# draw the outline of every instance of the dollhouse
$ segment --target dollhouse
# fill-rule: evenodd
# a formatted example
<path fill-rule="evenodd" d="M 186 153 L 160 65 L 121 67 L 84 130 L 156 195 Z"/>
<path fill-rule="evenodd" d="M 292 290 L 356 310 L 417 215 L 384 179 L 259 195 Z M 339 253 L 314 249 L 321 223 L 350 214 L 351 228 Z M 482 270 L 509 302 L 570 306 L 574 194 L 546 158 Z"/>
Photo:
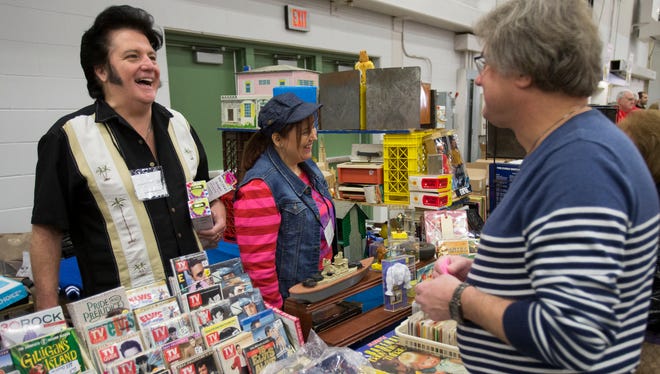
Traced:
<path fill-rule="evenodd" d="M 314 71 L 287 65 L 273 65 L 244 71 L 236 73 L 236 89 L 237 95 L 221 95 L 221 127 L 256 128 L 259 110 L 273 95 L 273 90 L 278 87 L 287 86 L 318 87 L 319 73 Z"/>

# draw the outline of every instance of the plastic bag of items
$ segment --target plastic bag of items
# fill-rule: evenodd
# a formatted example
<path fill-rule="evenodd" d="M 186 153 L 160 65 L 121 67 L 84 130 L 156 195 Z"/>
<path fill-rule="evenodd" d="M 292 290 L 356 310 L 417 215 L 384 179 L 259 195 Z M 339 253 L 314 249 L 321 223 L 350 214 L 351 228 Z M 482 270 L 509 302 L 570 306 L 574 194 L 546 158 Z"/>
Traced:
<path fill-rule="evenodd" d="M 340 347 L 328 347 L 325 342 L 319 338 L 313 330 L 311 329 L 307 342 L 292 356 L 284 360 L 273 363 L 267 366 L 261 374 L 274 374 L 278 373 L 293 374 L 310 374 L 315 373 L 334 374 L 364 374 L 375 373 L 375 371 L 367 359 L 361 354 L 348 348 Z"/>

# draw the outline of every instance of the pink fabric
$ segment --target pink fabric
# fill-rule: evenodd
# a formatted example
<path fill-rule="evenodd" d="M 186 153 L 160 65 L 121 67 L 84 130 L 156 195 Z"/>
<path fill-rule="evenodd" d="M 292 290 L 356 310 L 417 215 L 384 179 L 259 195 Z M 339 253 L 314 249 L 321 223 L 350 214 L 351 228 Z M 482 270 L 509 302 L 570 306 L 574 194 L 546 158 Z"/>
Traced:
<path fill-rule="evenodd" d="M 278 232 L 281 222 L 281 217 L 269 187 L 263 180 L 257 179 L 251 181 L 239 190 L 234 206 L 234 221 L 237 243 L 239 247 L 241 260 L 246 273 L 250 276 L 254 286 L 259 288 L 265 301 L 279 308 L 283 307 L 283 299 L 279 291 L 279 284 L 276 271 L 276 249 Z M 331 209 L 333 203 L 312 188 L 312 195 L 317 205 L 322 222 L 325 226 L 331 221 L 334 227 L 336 220 Z M 319 264 L 320 271 L 324 257 L 332 261 L 332 243 L 326 243 L 323 227 L 319 227 L 321 238 Z M 305 173 L 299 176 L 306 184 L 311 185 L 309 179 Z"/>
<path fill-rule="evenodd" d="M 237 243 L 239 247 L 241 260 L 245 271 L 250 277 L 254 286 L 260 289 L 263 299 L 276 307 L 282 308 L 283 300 L 279 292 L 279 285 L 277 276 L 275 259 L 277 235 L 281 221 L 281 217 L 279 213 L 270 189 L 263 180 L 253 180 L 238 191 L 237 199 L 234 203 L 234 220 Z"/>

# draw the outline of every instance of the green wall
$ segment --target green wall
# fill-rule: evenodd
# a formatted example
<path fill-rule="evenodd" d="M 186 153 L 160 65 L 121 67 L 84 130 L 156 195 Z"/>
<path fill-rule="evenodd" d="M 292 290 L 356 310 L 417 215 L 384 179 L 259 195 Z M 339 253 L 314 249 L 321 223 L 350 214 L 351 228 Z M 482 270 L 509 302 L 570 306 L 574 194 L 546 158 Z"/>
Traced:
<path fill-rule="evenodd" d="M 225 63 L 221 65 L 198 64 L 193 61 L 193 54 L 191 50 L 178 47 L 168 47 L 167 51 L 170 91 L 172 108 L 182 112 L 197 132 L 204 145 L 209 161 L 210 170 L 222 169 L 222 162 L 221 137 L 217 129 L 220 123 L 221 114 L 220 109 L 220 95 L 234 93 L 235 89 L 233 81 L 233 66 L 231 54 L 225 54 Z"/>

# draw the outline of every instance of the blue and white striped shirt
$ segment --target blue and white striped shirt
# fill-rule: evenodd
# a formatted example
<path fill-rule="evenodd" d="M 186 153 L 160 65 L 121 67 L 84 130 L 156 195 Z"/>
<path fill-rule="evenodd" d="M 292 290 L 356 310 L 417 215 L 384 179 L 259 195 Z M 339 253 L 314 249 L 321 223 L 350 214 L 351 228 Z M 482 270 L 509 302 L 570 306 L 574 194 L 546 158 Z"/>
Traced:
<path fill-rule="evenodd" d="M 585 372 L 614 373 L 632 372 L 638 364 L 647 316 L 658 242 L 659 206 L 655 185 L 643 160 L 630 140 L 612 122 L 594 110 L 574 117 L 551 134 L 524 162 L 505 196 L 484 226 L 478 253 L 467 281 L 485 293 L 518 300 L 506 309 L 503 322 L 510 346 L 472 323 L 459 328 L 459 344 L 463 361 L 470 372 L 515 372 L 548 373 Z"/>

